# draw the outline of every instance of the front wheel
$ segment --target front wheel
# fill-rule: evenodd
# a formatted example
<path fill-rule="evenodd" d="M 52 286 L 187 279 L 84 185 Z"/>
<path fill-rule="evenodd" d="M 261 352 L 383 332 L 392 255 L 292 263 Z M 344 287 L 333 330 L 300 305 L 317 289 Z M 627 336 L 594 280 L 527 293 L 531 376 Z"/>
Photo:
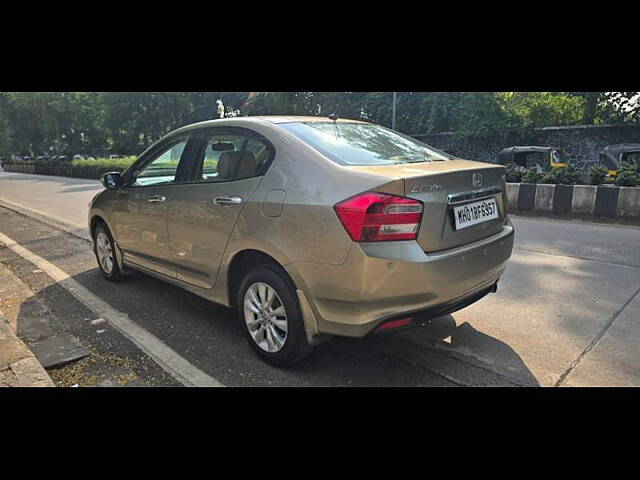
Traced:
<path fill-rule="evenodd" d="M 278 270 L 266 267 L 250 269 L 242 282 L 238 292 L 237 305 L 242 324 L 243 331 L 248 342 L 254 351 L 266 362 L 276 366 L 288 366 L 297 362 L 313 351 L 306 338 L 304 324 L 295 292 L 289 283 Z"/>
<path fill-rule="evenodd" d="M 114 240 L 107 227 L 102 224 L 96 227 L 94 234 L 94 250 L 99 267 L 101 272 L 104 277 L 111 281 L 120 281 L 124 277 L 117 263 L 115 249 L 116 249 Z"/>

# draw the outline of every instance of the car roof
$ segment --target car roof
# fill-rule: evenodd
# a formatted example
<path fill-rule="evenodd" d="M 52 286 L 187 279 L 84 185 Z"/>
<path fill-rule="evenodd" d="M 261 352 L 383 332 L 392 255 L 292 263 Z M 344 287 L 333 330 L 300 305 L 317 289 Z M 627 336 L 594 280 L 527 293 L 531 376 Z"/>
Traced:
<path fill-rule="evenodd" d="M 269 121 L 273 123 L 279 124 L 283 123 L 306 122 L 306 123 L 313 122 L 328 122 L 333 121 L 326 116 L 257 116 L 253 117 L 239 117 L 242 118 L 253 119 Z M 337 123 L 368 123 L 362 121 L 349 119 L 345 119 L 337 118 Z"/>
<path fill-rule="evenodd" d="M 332 120 L 324 116 L 272 116 L 258 116 L 230 117 L 218 119 L 207 120 L 183 126 L 169 133 L 160 139 L 139 155 L 141 156 L 161 142 L 179 135 L 204 128 L 225 126 L 234 127 L 239 127 L 252 125 L 274 125 L 299 122 L 331 122 Z M 369 124 L 358 120 L 344 119 L 337 118 L 337 123 L 348 123 Z"/>
<path fill-rule="evenodd" d="M 232 117 L 208 120 L 185 126 L 171 133 L 188 130 L 192 128 L 198 128 L 218 126 L 229 124 L 253 124 L 267 122 L 274 124 L 279 124 L 301 122 L 332 122 L 328 117 L 321 116 L 248 116 L 242 117 Z M 368 123 L 357 120 L 345 119 L 337 119 L 337 123 L 358 123 L 365 124 Z"/>
<path fill-rule="evenodd" d="M 636 143 L 624 143 L 620 144 L 608 145 L 603 148 L 604 153 L 608 151 L 614 154 L 622 153 L 631 151 L 634 152 L 640 150 L 640 144 Z"/>

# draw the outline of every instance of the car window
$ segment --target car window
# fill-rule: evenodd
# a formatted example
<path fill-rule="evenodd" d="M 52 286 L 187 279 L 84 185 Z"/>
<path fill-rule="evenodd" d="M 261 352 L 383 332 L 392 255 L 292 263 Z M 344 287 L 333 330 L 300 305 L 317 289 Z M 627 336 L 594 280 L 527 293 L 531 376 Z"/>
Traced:
<path fill-rule="evenodd" d="M 181 158 L 188 141 L 188 139 L 183 139 L 178 141 L 163 151 L 153 160 L 139 171 L 135 176 L 135 180 L 132 186 L 140 186 L 161 185 L 175 182 L 176 175 Z"/>
<path fill-rule="evenodd" d="M 416 163 L 448 160 L 452 157 L 426 144 L 407 136 L 380 126 L 363 123 L 317 122 L 292 122 L 279 125 L 310 145 L 331 160 L 342 165 L 386 165 Z"/>
<path fill-rule="evenodd" d="M 212 182 L 229 180 L 233 175 L 233 170 L 235 166 L 234 160 L 241 153 L 246 141 L 246 136 L 239 134 L 219 133 L 211 134 L 206 137 L 206 147 L 204 151 L 204 155 L 200 163 L 197 179 Z"/>
<path fill-rule="evenodd" d="M 268 145 L 263 141 L 257 138 L 249 138 L 248 142 L 246 146 L 246 151 L 251 152 L 255 159 L 256 163 L 256 167 L 258 171 L 262 172 L 267 163 L 271 160 L 272 152 Z"/>
<path fill-rule="evenodd" d="M 627 162 L 636 164 L 640 165 L 640 152 L 627 152 L 622 155 L 622 162 Z"/>
<path fill-rule="evenodd" d="M 197 167 L 195 177 L 196 181 L 215 182 L 221 182 L 253 177 L 264 171 L 264 167 L 271 158 L 271 150 L 265 142 L 248 134 L 232 132 L 214 132 L 205 136 L 206 141 L 203 155 Z"/>
<path fill-rule="evenodd" d="M 548 159 L 545 153 L 539 152 L 533 152 L 527 154 L 526 159 L 527 157 L 526 164 L 527 168 L 534 168 L 538 171 L 542 171 L 546 169 L 548 163 Z"/>

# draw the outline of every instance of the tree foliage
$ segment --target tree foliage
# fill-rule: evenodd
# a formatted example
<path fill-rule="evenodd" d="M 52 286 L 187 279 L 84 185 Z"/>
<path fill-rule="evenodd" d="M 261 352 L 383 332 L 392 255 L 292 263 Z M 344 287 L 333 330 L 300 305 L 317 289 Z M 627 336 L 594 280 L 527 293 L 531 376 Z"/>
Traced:
<path fill-rule="evenodd" d="M 96 154 L 115 153 L 136 154 L 170 131 L 187 124 L 223 116 L 256 115 L 328 115 L 334 113 L 343 118 L 360 119 L 390 127 L 392 122 L 392 92 L 136 92 L 132 93 L 40 92 L 0 92 L 0 155 L 15 154 L 30 155 L 87 153 Z M 611 123 L 640 123 L 640 108 L 636 92 L 397 92 L 396 129 L 407 134 L 449 132 L 464 134 L 480 134 L 509 129 L 564 125 Z"/>

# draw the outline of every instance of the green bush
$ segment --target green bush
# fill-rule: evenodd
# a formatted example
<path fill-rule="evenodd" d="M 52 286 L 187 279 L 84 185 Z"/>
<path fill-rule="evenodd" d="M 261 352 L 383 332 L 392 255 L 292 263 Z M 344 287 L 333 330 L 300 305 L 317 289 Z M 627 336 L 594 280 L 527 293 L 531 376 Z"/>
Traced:
<path fill-rule="evenodd" d="M 577 183 L 579 179 L 578 171 L 574 167 L 569 165 L 570 166 L 553 168 L 550 171 L 544 172 L 537 182 L 543 184 L 556 184 L 573 185 Z"/>
<path fill-rule="evenodd" d="M 117 170 L 123 170 L 129 167 L 138 158 L 134 156 L 129 156 L 129 157 L 114 159 L 106 158 L 72 160 L 71 165 L 75 167 L 96 167 Z"/>
<path fill-rule="evenodd" d="M 557 176 L 551 171 L 547 171 L 539 178 L 537 183 L 544 184 L 554 184 L 558 183 L 557 178 Z"/>
<path fill-rule="evenodd" d="M 588 172 L 588 177 L 590 185 L 599 185 L 604 183 L 605 177 L 608 171 L 606 167 L 598 164 L 593 166 Z"/>
<path fill-rule="evenodd" d="M 633 187 L 637 186 L 640 181 L 639 167 L 637 165 L 626 162 L 623 162 L 621 167 L 615 180 L 615 184 L 618 186 L 622 186 Z"/>
<path fill-rule="evenodd" d="M 534 184 L 538 182 L 540 175 L 536 172 L 535 168 L 529 168 L 522 176 L 521 181 L 524 183 L 530 183 Z"/>
<path fill-rule="evenodd" d="M 48 162 L 49 165 L 56 166 L 68 166 L 72 165 L 72 158 L 68 157 L 63 159 L 58 158 L 54 159 L 50 159 Z"/>
<path fill-rule="evenodd" d="M 578 171 L 571 164 L 565 167 L 555 168 L 552 170 L 552 174 L 555 176 L 557 184 L 572 185 L 578 183 L 579 177 Z"/>
<path fill-rule="evenodd" d="M 522 176 L 522 172 L 516 169 L 516 164 L 512 162 L 506 165 L 505 179 L 507 183 L 520 183 Z"/>

